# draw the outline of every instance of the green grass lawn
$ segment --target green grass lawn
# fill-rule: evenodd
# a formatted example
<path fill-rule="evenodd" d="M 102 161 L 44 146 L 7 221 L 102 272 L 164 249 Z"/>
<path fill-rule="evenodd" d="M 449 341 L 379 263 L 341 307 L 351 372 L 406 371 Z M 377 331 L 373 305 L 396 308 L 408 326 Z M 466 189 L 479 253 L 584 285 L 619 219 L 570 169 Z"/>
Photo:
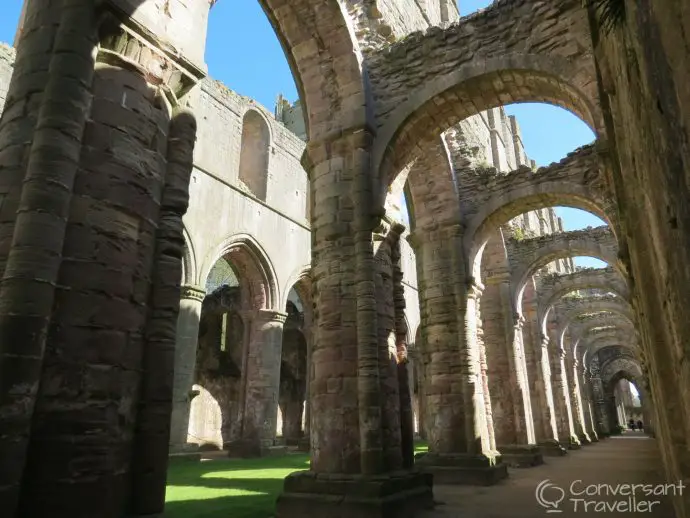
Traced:
<path fill-rule="evenodd" d="M 308 456 L 304 454 L 254 459 L 232 459 L 197 462 L 183 461 L 172 462 L 168 472 L 168 484 L 166 496 L 166 518 L 261 518 L 268 518 L 273 514 L 276 498 L 282 489 L 283 480 L 289 473 L 299 470 L 308 469 Z"/>
<path fill-rule="evenodd" d="M 272 516 L 275 508 L 275 501 L 283 486 L 283 480 L 289 473 L 309 468 L 308 454 L 292 454 L 279 457 L 267 457 L 256 459 L 233 459 L 196 462 L 179 460 L 171 462 L 168 473 L 168 484 L 166 498 L 166 518 L 266 518 Z M 426 452 L 428 448 L 424 442 L 418 441 L 415 445 L 415 453 Z"/>

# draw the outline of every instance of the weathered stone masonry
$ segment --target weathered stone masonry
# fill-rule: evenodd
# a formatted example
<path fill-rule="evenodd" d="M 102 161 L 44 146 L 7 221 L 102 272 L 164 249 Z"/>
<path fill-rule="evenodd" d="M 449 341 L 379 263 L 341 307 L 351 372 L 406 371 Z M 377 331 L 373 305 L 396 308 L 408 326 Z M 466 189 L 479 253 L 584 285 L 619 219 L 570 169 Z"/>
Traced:
<path fill-rule="evenodd" d="M 4 199 L 0 211 L 0 438 L 0 505 L 9 516 L 140 516 L 163 512 L 168 439 L 182 446 L 193 381 L 204 381 L 201 399 L 222 406 L 219 443 L 260 454 L 275 444 L 276 423 L 292 351 L 284 344 L 293 303 L 312 327 L 305 336 L 307 380 L 292 372 L 307 400 L 312 469 L 288 476 L 275 515 L 280 518 L 333 515 L 336 500 L 341 515 L 410 517 L 433 502 L 431 472 L 439 481 L 493 483 L 506 475 L 504 460 L 531 457 L 539 444 L 555 453 L 615 431 L 621 378 L 637 384 L 660 443 L 668 480 L 687 477 L 687 394 L 682 353 L 688 318 L 683 174 L 688 163 L 683 120 L 689 108 L 685 19 L 678 1 L 626 3 L 625 16 L 609 34 L 580 2 L 499 1 L 480 13 L 460 19 L 450 2 L 297 0 L 261 2 L 293 68 L 305 117 L 306 146 L 261 107 L 204 78 L 204 37 L 210 2 L 182 0 L 170 11 L 151 0 L 70 0 L 64 4 L 29 0 L 22 22 L 13 76 L 8 85 L 1 79 L 13 57 L 0 48 L 0 97 L 5 103 L 0 126 L 0 165 Z M 598 141 L 537 172 L 519 143 L 519 128 L 497 106 L 519 101 L 545 101 L 571 109 L 595 130 Z M 605 219 L 611 230 L 593 230 L 567 255 L 572 236 L 547 237 L 527 264 L 514 260 L 521 239 L 563 230 L 549 207 L 555 204 L 584 208 Z M 409 379 L 406 350 L 412 336 L 420 365 L 419 403 L 431 453 L 412 464 Z M 607 269 L 575 271 L 570 261 L 579 250 L 605 258 Z M 411 208 L 410 235 L 396 221 L 393 201 L 405 189 Z M 596 298 L 597 317 L 577 312 L 576 297 Z M 686 516 L 685 496 L 676 500 L 677 516 Z M 356 498 L 375 494 L 363 511 Z M 226 398 L 209 396 L 218 386 Z M 228 280 L 216 275 L 227 264 Z"/>

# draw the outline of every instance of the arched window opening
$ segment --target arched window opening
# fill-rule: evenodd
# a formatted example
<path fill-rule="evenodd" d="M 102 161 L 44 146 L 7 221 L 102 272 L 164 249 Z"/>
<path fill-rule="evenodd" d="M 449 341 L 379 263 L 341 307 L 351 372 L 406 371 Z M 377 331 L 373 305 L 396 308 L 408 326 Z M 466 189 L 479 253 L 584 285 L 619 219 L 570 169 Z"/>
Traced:
<path fill-rule="evenodd" d="M 266 202 L 268 175 L 270 140 L 270 133 L 267 123 L 258 112 L 251 110 L 244 115 L 241 143 L 239 174 L 240 183 L 254 196 L 262 201 Z"/>

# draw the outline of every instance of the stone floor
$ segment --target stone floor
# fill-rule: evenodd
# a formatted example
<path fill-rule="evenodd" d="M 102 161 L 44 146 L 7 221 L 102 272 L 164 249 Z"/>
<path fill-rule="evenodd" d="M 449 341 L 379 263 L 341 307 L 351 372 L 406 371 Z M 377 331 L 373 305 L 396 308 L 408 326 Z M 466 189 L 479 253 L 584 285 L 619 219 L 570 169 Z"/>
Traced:
<path fill-rule="evenodd" d="M 543 516 L 563 518 L 591 516 L 605 517 L 640 516 L 667 518 L 673 516 L 671 496 L 645 496 L 643 487 L 636 488 L 634 500 L 629 493 L 605 496 L 606 488 L 593 488 L 594 496 L 577 495 L 570 492 L 571 484 L 575 483 L 573 492 L 578 493 L 591 484 L 606 484 L 609 488 L 609 493 L 616 489 L 615 485 L 650 484 L 653 490 L 674 491 L 658 485 L 661 479 L 660 462 L 655 440 L 637 432 L 629 432 L 621 436 L 607 439 L 571 452 L 566 457 L 548 457 L 545 465 L 527 469 L 511 470 L 509 478 L 504 482 L 494 487 L 434 486 L 435 499 L 439 504 L 435 509 L 424 514 L 424 518 L 533 518 Z M 543 501 L 552 502 L 564 496 L 556 507 L 547 508 L 537 502 L 536 493 L 541 482 Z M 552 486 L 561 487 L 562 491 Z"/>

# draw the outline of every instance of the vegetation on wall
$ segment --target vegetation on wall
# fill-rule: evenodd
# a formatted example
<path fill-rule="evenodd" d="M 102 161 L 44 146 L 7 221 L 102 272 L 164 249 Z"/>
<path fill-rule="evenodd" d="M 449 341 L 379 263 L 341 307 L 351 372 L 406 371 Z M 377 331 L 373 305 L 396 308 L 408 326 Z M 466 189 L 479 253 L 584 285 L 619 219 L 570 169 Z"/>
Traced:
<path fill-rule="evenodd" d="M 583 0 L 584 7 L 592 7 L 598 16 L 600 26 L 604 33 L 609 33 L 614 29 L 624 23 L 626 14 L 625 4 L 626 0 Z"/>

